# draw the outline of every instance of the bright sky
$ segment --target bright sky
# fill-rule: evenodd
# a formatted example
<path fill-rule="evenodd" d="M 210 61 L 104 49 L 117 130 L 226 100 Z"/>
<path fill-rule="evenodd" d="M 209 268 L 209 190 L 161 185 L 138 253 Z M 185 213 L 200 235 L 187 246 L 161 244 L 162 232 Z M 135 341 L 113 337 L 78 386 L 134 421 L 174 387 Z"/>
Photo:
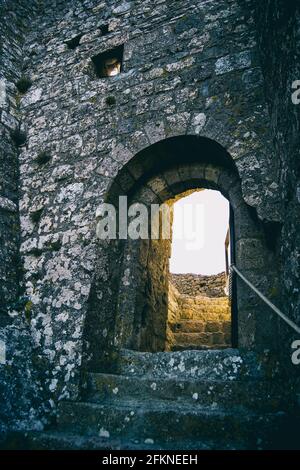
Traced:
<path fill-rule="evenodd" d="M 229 222 L 229 203 L 218 191 L 208 190 L 193 193 L 181 199 L 174 204 L 173 238 L 172 245 L 172 252 L 170 260 L 170 272 L 177 273 L 215 274 L 225 270 L 225 249 L 224 245 Z"/>

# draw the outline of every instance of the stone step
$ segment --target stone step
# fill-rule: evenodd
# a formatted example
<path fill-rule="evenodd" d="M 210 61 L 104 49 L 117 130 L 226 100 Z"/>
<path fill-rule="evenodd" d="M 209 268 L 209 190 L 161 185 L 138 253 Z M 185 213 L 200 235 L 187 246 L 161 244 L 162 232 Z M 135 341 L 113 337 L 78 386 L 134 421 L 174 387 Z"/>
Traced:
<path fill-rule="evenodd" d="M 216 306 L 218 305 L 210 306 L 204 306 L 200 304 L 182 304 L 181 302 L 180 307 L 180 311 L 183 312 L 187 311 L 187 312 L 191 311 L 203 313 L 208 314 L 219 314 L 223 316 L 230 315 L 230 312 L 222 306 Z"/>
<path fill-rule="evenodd" d="M 70 431 L 76 429 L 76 433 L 87 436 L 91 435 L 115 439 L 119 438 L 128 440 L 139 439 L 148 442 L 178 442 L 182 439 L 202 440 L 221 439 L 225 441 L 247 442 L 249 446 L 255 446 L 259 440 L 266 446 L 274 432 L 278 433 L 282 424 L 286 418 L 285 413 L 244 413 L 209 409 L 192 406 L 173 404 L 153 400 L 149 402 L 133 400 L 120 402 L 112 404 L 99 404 L 79 402 L 61 402 L 59 407 L 58 426 L 61 431 Z"/>
<path fill-rule="evenodd" d="M 174 339 L 175 345 L 180 344 L 187 347 L 193 345 L 197 347 L 208 346 L 212 346 L 216 347 L 216 345 L 225 343 L 225 336 L 223 332 L 211 333 L 206 332 L 202 333 L 187 333 L 181 332 L 179 333 L 174 333 Z"/>
<path fill-rule="evenodd" d="M 181 297 L 178 303 L 181 308 L 191 308 L 209 311 L 215 311 L 213 310 L 225 312 L 229 309 L 228 304 L 221 302 L 203 302 L 200 300 L 189 298 L 187 299 L 183 299 Z"/>
<path fill-rule="evenodd" d="M 222 436 L 211 439 L 204 438 L 198 439 L 194 437 L 188 439 L 182 438 L 179 440 L 162 440 L 147 438 L 140 436 L 134 438 L 126 437 L 121 438 L 101 437 L 97 434 L 85 435 L 77 433 L 75 429 L 64 431 L 56 429 L 45 431 L 15 432 L 9 433 L 6 440 L 1 443 L 0 450 L 179 450 L 242 450 L 271 449 L 300 450 L 299 435 L 298 431 L 300 423 L 300 415 L 290 414 L 285 416 L 281 413 L 272 417 L 268 416 L 269 424 L 273 421 L 274 427 L 270 430 L 269 426 L 263 425 L 265 432 L 264 438 L 261 440 L 261 432 L 257 432 L 257 436 L 252 436 L 247 439 L 242 439 L 241 436 L 235 440 L 227 436 L 226 428 L 222 430 Z M 265 422 L 264 416 L 261 414 L 261 421 Z"/>
<path fill-rule="evenodd" d="M 175 352 L 180 352 L 188 350 L 189 351 L 208 351 L 217 349 L 220 350 L 224 349 L 228 349 L 230 343 L 226 344 L 220 344 L 206 345 L 184 344 L 176 343 L 170 346 L 170 351 Z"/>
<path fill-rule="evenodd" d="M 97 403 L 114 402 L 121 400 L 138 399 L 142 397 L 146 400 L 162 400 L 186 404 L 191 404 L 196 407 L 203 406 L 215 408 L 220 407 L 224 409 L 234 409 L 238 410 L 245 408 L 256 410 L 273 411 L 277 409 L 285 409 L 290 393 L 287 387 L 280 387 L 272 380 L 222 381 L 200 379 L 202 380 L 171 378 L 167 379 L 123 376 L 119 375 L 96 373 L 88 373 L 86 379 L 84 401 Z"/>
<path fill-rule="evenodd" d="M 208 321 L 216 321 L 220 322 L 223 321 L 230 321 L 231 318 L 229 314 L 228 315 L 221 311 L 211 310 L 207 311 L 200 309 L 195 309 L 181 309 L 179 318 L 183 320 L 190 320 L 201 321 L 205 323 Z"/>
<path fill-rule="evenodd" d="M 217 349 L 200 351 L 194 350 L 188 350 L 172 352 L 161 352 L 157 353 L 141 352 L 126 350 L 121 350 L 119 354 L 118 373 L 122 375 L 135 376 L 147 376 L 163 378 L 170 377 L 177 377 L 179 378 L 190 377 L 195 379 L 200 378 L 215 380 L 231 380 L 263 377 L 263 369 L 259 363 L 255 353 L 250 351 L 241 352 L 237 349 L 228 348 L 223 350 L 217 350 Z"/>
<path fill-rule="evenodd" d="M 213 312 L 217 313 L 217 312 L 221 313 L 225 315 L 230 312 L 228 306 L 216 303 L 210 304 L 205 304 L 200 302 L 190 301 L 181 301 L 177 303 L 179 304 L 180 310 L 196 310 L 206 312 Z"/>
<path fill-rule="evenodd" d="M 225 297 L 209 297 L 200 295 L 194 296 L 184 294 L 180 294 L 180 301 L 182 302 L 193 303 L 197 303 L 213 305 L 228 305 L 229 303 L 228 297 L 224 296 Z"/>
<path fill-rule="evenodd" d="M 153 441 L 146 439 L 117 439 L 105 438 L 97 436 L 85 436 L 77 434 L 73 432 L 50 431 L 19 433 L 14 433 L 13 439 L 10 438 L 9 442 L 2 449 L 9 450 L 99 450 L 161 450 L 247 450 L 247 443 L 239 441 L 237 444 L 232 441 L 226 442 L 221 439 L 207 440 L 196 440 L 194 439 L 188 440 L 183 439 L 178 442 L 175 441 L 170 443 Z"/>
<path fill-rule="evenodd" d="M 169 325 L 172 332 L 177 333 L 181 332 L 186 333 L 192 333 L 213 332 L 217 332 L 222 331 L 228 333 L 230 333 L 231 328 L 231 324 L 230 320 L 226 321 L 222 320 L 223 321 L 209 321 L 205 322 L 198 320 L 180 320 L 176 322 L 170 322 Z"/>

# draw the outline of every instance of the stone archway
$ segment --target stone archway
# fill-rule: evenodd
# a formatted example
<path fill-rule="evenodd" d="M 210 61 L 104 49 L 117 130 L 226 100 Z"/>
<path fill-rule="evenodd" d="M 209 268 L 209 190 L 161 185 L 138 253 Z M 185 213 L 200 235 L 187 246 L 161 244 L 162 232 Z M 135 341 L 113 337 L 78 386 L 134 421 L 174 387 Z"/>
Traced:
<path fill-rule="evenodd" d="M 160 229 L 168 232 L 165 239 L 161 234 L 155 239 L 151 238 L 136 240 L 127 240 L 125 244 L 118 298 L 117 309 L 118 315 L 116 323 L 115 341 L 118 346 L 141 351 L 149 351 L 153 352 L 189 349 L 197 349 L 222 348 L 237 344 L 236 322 L 230 321 L 230 302 L 224 291 L 222 295 L 204 295 L 195 290 L 191 296 L 181 295 L 173 283 L 169 265 L 172 241 L 173 209 L 174 203 L 195 191 L 202 190 L 213 187 L 196 178 L 195 186 L 170 198 L 164 193 L 165 203 L 160 205 L 160 198 L 154 199 L 152 203 L 148 202 L 149 226 L 149 233 L 151 228 L 152 207 L 160 207 L 160 215 L 165 217 L 164 222 L 160 221 Z M 137 202 L 144 200 L 139 190 L 133 199 Z M 193 327 L 181 334 L 173 329 Z M 199 283 L 200 278 L 195 275 L 195 280 Z M 186 319 L 195 320 L 192 325 Z M 231 325 L 234 332 L 227 331 Z M 187 170 L 182 165 L 181 170 Z M 225 275 L 223 287 L 225 290 Z M 166 176 L 162 172 L 161 177 Z M 226 329 L 226 341 L 224 333 Z"/>
<path fill-rule="evenodd" d="M 171 199 L 188 190 L 200 188 L 217 189 L 229 200 L 234 216 L 235 248 L 236 264 L 258 288 L 267 294 L 271 288 L 276 289 L 272 282 L 276 268 L 276 261 L 266 242 L 263 224 L 257 217 L 255 211 L 245 203 L 242 195 L 240 179 L 234 163 L 227 151 L 217 143 L 206 138 L 191 136 L 180 136 L 158 142 L 144 149 L 123 165 L 107 192 L 106 201 L 118 206 L 119 195 L 128 195 L 128 203 L 140 202 L 146 205 L 159 204 Z M 139 241 L 127 240 L 102 241 L 99 245 L 102 254 L 98 259 L 98 264 L 106 264 L 106 274 L 97 279 L 97 268 L 94 284 L 91 290 L 90 305 L 85 328 L 85 361 L 95 370 L 112 363 L 111 356 L 117 348 L 130 348 L 143 349 L 142 341 L 138 338 L 138 331 L 142 331 L 141 325 L 147 323 L 143 315 L 143 309 L 138 299 L 142 296 L 149 277 L 140 274 L 146 272 L 141 255 L 141 245 Z M 238 312 L 238 344 L 239 348 L 262 349 L 272 347 L 276 338 L 277 323 L 271 313 L 267 312 L 250 290 L 237 279 L 236 308 Z M 97 296 L 97 286 L 101 282 L 101 300 Z M 102 306 L 101 316 L 99 312 L 99 300 Z M 103 291 L 107 292 L 107 297 L 103 299 Z"/>

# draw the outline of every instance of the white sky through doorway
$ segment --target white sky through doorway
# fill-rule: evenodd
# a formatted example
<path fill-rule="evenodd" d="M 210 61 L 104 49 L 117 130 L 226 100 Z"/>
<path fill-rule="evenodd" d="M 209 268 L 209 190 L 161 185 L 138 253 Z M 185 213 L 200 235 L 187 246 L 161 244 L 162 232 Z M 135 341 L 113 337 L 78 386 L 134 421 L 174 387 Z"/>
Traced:
<path fill-rule="evenodd" d="M 172 249 L 170 261 L 170 273 L 190 273 L 210 275 L 219 273 L 225 270 L 225 241 L 226 235 L 229 225 L 229 203 L 218 191 L 208 190 L 196 191 L 190 195 L 178 200 L 174 205 L 173 234 L 172 245 Z"/>

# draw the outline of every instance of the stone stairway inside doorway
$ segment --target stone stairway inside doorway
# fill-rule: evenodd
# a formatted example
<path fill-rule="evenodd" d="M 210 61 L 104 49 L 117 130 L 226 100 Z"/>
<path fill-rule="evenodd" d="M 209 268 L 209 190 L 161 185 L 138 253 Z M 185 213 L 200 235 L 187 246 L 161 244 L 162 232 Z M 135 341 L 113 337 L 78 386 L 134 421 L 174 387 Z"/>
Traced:
<path fill-rule="evenodd" d="M 219 350 L 146 353 L 121 350 L 116 373 L 86 373 L 81 400 L 76 402 L 60 401 L 56 425 L 43 432 L 27 432 L 17 444 L 18 448 L 37 449 L 123 449 L 186 450 L 286 448 L 285 438 L 290 443 L 288 436 L 292 433 L 290 416 L 293 411 L 293 391 L 285 380 L 271 379 L 265 374 L 254 353 L 250 352 L 242 353 L 234 349 Z"/>
<path fill-rule="evenodd" d="M 213 349 L 228 348 L 231 344 L 231 310 L 229 298 L 225 294 L 225 287 L 226 281 L 225 272 L 218 275 L 208 276 L 203 276 L 190 274 L 184 275 L 171 275 L 169 284 L 168 307 L 167 350 L 173 351 Z"/>
<path fill-rule="evenodd" d="M 178 301 L 180 308 L 180 314 L 177 313 L 177 318 L 169 322 L 169 326 L 171 333 L 169 333 L 169 342 L 171 351 L 179 351 L 189 349 L 194 350 L 228 348 L 231 343 L 231 319 L 229 301 L 227 297 L 211 298 L 200 296 L 192 298 L 188 296 L 181 295 Z"/>

